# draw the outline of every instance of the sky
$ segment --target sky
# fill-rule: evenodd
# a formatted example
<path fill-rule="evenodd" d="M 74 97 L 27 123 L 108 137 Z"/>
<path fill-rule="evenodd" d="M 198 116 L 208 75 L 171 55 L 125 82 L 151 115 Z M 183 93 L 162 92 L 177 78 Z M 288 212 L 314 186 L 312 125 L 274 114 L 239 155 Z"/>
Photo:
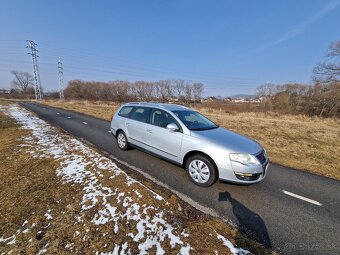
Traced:
<path fill-rule="evenodd" d="M 31 56 L 27 54 L 27 40 L 32 40 L 38 45 L 39 55 L 38 62 L 42 85 L 45 91 L 57 91 L 59 86 L 57 64 L 59 58 L 63 61 L 65 86 L 72 79 L 107 81 L 120 79 L 132 81 L 140 80 L 183 79 L 189 82 L 203 82 L 205 90 L 204 96 L 231 96 L 237 94 L 254 94 L 257 86 L 266 83 L 282 83 L 295 82 L 311 84 L 313 67 L 319 62 L 324 60 L 328 45 L 335 40 L 340 40 L 340 0 L 289 0 L 283 1 L 271 0 L 242 1 L 216 0 L 123 0 L 119 1 L 69 0 L 0 0 L 0 88 L 9 88 L 13 76 L 9 71 L 14 70 L 32 72 Z"/>

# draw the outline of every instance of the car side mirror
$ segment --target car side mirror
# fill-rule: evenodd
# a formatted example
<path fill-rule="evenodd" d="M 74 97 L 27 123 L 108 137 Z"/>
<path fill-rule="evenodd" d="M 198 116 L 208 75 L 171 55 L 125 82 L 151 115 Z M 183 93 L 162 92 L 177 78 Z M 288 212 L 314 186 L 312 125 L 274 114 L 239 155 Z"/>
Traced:
<path fill-rule="evenodd" d="M 179 130 L 179 126 L 178 128 L 177 124 L 173 123 L 169 123 L 166 127 L 166 129 L 167 129 L 172 132 L 175 132 Z"/>

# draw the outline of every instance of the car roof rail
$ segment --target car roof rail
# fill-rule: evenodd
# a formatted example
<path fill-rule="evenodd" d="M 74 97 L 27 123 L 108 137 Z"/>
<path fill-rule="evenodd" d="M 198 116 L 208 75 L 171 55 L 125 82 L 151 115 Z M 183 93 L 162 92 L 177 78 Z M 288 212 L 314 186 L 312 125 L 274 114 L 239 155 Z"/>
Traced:
<path fill-rule="evenodd" d="M 156 106 L 163 108 L 165 107 L 161 104 L 157 102 L 129 102 L 125 104 L 143 105 Z"/>
<path fill-rule="evenodd" d="M 153 107 L 157 107 L 163 109 L 167 109 L 166 105 L 167 106 L 177 106 L 182 108 L 189 109 L 188 107 L 181 105 L 171 103 L 167 103 L 151 102 L 129 102 L 125 104 L 130 105 L 137 105 Z"/>

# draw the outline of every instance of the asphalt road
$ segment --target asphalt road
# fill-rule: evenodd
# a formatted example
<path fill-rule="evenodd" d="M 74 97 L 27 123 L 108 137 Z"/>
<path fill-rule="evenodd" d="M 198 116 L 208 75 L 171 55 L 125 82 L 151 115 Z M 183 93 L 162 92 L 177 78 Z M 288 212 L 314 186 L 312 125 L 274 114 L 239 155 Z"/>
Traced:
<path fill-rule="evenodd" d="M 25 107 L 34 112 L 41 118 L 50 123 L 63 129 L 76 137 L 81 138 L 91 143 L 98 148 L 128 163 L 141 169 L 158 180 L 168 185 L 172 188 L 190 197 L 195 201 L 214 210 L 219 216 L 236 224 L 242 232 L 284 254 L 340 254 L 340 182 L 335 180 L 272 164 L 269 168 L 267 178 L 259 184 L 244 186 L 219 182 L 208 188 L 200 188 L 191 183 L 182 168 L 135 149 L 124 152 L 118 149 L 115 138 L 109 133 L 110 123 L 102 120 L 76 113 L 33 103 L 21 103 Z M 290 155 L 281 155 L 286 158 Z"/>

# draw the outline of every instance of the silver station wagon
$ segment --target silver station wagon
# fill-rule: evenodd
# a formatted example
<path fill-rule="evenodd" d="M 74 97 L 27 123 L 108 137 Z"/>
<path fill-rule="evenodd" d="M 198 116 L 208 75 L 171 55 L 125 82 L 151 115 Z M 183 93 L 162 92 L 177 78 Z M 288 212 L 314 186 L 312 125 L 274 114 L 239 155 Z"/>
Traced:
<path fill-rule="evenodd" d="M 128 103 L 121 106 L 112 118 L 111 125 L 111 132 L 116 137 L 118 147 L 122 150 L 126 150 L 131 146 L 145 150 L 160 157 L 180 165 L 185 168 L 190 179 L 196 184 L 200 186 L 210 186 L 218 179 L 236 183 L 249 184 L 259 182 L 265 178 L 269 162 L 269 159 L 265 150 L 260 144 L 253 140 L 244 136 L 220 127 L 198 112 L 183 106 L 171 104 L 145 103 Z"/>

